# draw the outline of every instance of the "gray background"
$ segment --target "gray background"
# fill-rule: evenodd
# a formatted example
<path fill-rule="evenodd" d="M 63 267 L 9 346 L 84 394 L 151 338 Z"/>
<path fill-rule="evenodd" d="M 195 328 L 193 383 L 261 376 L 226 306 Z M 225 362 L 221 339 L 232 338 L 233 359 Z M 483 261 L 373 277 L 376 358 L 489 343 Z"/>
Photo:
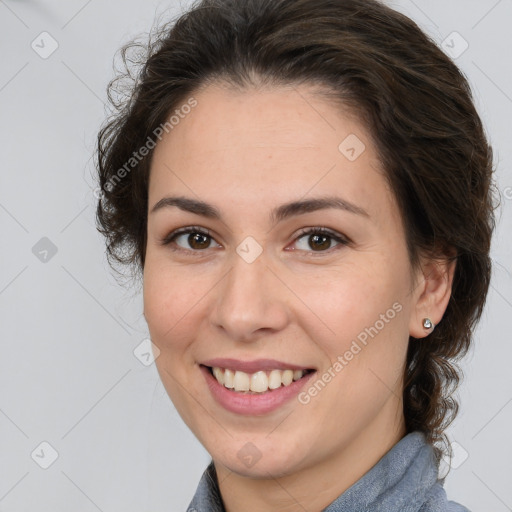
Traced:
<path fill-rule="evenodd" d="M 140 292 L 119 287 L 106 265 L 103 241 L 95 230 L 92 156 L 97 131 L 105 115 L 106 86 L 112 75 L 112 58 L 120 45 L 140 33 L 149 30 L 157 13 L 175 14 L 188 3 L 147 1 L 53 0 L 0 0 L 0 133 L 2 165 L 0 195 L 1 256 L 0 275 L 1 354 L 0 361 L 0 511 L 185 511 L 209 457 L 178 417 L 159 380 L 154 364 L 147 367 L 132 353 L 147 335 Z M 511 339 L 508 321 L 512 316 L 511 242 L 512 224 L 511 124 L 512 108 L 511 36 L 512 0 L 402 0 L 389 3 L 414 19 L 440 43 L 446 40 L 457 53 L 464 49 L 464 39 L 470 46 L 456 60 L 471 82 L 478 107 L 495 149 L 498 185 L 503 196 L 498 231 L 493 244 L 494 274 L 486 311 L 477 332 L 475 347 L 464 363 L 466 379 L 460 390 L 462 409 L 457 421 L 448 431 L 457 453 L 446 486 L 450 497 L 476 511 L 512 511 L 512 448 L 509 436 L 512 414 Z M 46 30 L 59 46 L 47 59 L 39 55 L 50 50 L 52 41 L 42 33 Z M 51 463 L 52 449 L 40 443 L 47 441 L 59 456 L 46 470 L 40 467 Z M 34 40 L 40 54 L 30 47 Z"/>

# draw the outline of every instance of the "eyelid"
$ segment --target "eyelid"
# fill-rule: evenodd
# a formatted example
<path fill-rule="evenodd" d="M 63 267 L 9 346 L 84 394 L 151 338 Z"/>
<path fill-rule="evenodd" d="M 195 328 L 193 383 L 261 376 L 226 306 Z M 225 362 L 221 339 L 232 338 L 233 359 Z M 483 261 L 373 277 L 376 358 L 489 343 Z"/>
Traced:
<path fill-rule="evenodd" d="M 310 227 L 301 229 L 298 234 L 294 238 L 294 242 L 307 235 L 318 234 L 322 234 L 328 236 L 337 242 L 338 242 L 338 245 L 345 246 L 350 245 L 352 242 L 348 237 L 338 232 L 325 227 L 315 226 L 317 227 Z M 336 246 L 324 251 L 304 251 L 304 252 L 316 255 L 330 253 L 332 249 L 334 249 L 338 246 Z"/>
<path fill-rule="evenodd" d="M 160 245 L 165 246 L 171 246 L 171 245 L 177 237 L 184 234 L 199 233 L 209 237 L 214 241 L 216 240 L 209 229 L 198 226 L 187 226 L 185 227 L 176 229 L 167 235 L 159 241 Z M 175 251 L 184 251 L 190 253 L 194 253 L 198 254 L 204 252 L 205 250 L 201 251 L 199 250 L 187 249 L 178 246 L 174 247 L 169 247 Z"/>
<path fill-rule="evenodd" d="M 314 226 L 310 227 L 302 228 L 299 232 L 294 238 L 299 238 L 307 234 L 312 234 L 319 233 L 323 234 L 328 235 L 336 239 L 339 239 L 349 244 L 350 239 L 344 235 L 336 231 L 326 227 L 318 226 Z"/>

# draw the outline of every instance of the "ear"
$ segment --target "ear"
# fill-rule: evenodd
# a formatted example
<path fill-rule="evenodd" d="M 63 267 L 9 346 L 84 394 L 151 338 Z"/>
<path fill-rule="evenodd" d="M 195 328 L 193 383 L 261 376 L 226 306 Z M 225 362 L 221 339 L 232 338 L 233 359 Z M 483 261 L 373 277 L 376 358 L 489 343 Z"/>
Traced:
<path fill-rule="evenodd" d="M 426 329 L 423 325 L 423 319 L 429 318 L 435 326 L 441 321 L 446 309 L 451 295 L 453 279 L 456 265 L 456 258 L 448 256 L 439 259 L 427 258 L 422 258 L 420 266 L 416 274 L 416 282 L 415 287 L 412 293 L 414 298 L 411 313 L 409 328 L 410 337 L 419 338 L 423 338 L 429 335 L 434 329 Z"/>

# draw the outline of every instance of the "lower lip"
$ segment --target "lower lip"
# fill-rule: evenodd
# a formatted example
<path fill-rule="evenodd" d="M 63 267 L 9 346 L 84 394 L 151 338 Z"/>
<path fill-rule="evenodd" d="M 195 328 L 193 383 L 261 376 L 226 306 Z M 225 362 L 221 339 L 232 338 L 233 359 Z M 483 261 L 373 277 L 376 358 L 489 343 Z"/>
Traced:
<path fill-rule="evenodd" d="M 287 386 L 283 386 L 277 389 L 257 394 L 238 392 L 229 389 L 220 384 L 213 376 L 208 368 L 204 366 L 199 366 L 206 380 L 208 386 L 215 400 L 222 406 L 229 411 L 239 414 L 250 415 L 260 415 L 272 412 L 277 409 L 286 402 L 298 395 L 300 391 L 316 372 L 312 372 Z"/>

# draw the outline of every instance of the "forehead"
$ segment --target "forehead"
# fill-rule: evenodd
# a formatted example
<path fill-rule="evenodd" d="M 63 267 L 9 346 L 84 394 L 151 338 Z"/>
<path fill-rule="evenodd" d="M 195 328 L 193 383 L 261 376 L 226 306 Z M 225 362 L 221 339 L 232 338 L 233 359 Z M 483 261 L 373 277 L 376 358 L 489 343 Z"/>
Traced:
<path fill-rule="evenodd" d="M 324 195 L 339 192 L 368 211 L 379 209 L 389 197 L 376 151 L 364 126 L 354 115 L 350 115 L 336 104 L 307 86 L 296 86 L 261 89 L 235 90 L 220 86 L 209 86 L 192 95 L 197 105 L 166 133 L 155 149 L 152 161 L 150 185 L 150 206 L 159 200 L 162 194 L 169 191 L 198 196 L 213 203 L 221 202 L 229 205 L 254 203 L 255 207 L 273 208 L 275 204 L 309 195 Z"/>
<path fill-rule="evenodd" d="M 237 89 L 219 84 L 204 88 L 192 95 L 197 103 L 190 113 L 182 117 L 166 138 L 172 143 L 194 147 L 197 151 L 192 157 L 211 151 L 221 151 L 225 149 L 248 148 L 278 148 L 296 150 L 321 149 L 336 157 L 341 136 L 357 132 L 361 139 L 368 139 L 366 132 L 358 118 L 347 109 L 342 109 L 340 104 L 310 86 L 287 86 L 259 88 Z"/>

